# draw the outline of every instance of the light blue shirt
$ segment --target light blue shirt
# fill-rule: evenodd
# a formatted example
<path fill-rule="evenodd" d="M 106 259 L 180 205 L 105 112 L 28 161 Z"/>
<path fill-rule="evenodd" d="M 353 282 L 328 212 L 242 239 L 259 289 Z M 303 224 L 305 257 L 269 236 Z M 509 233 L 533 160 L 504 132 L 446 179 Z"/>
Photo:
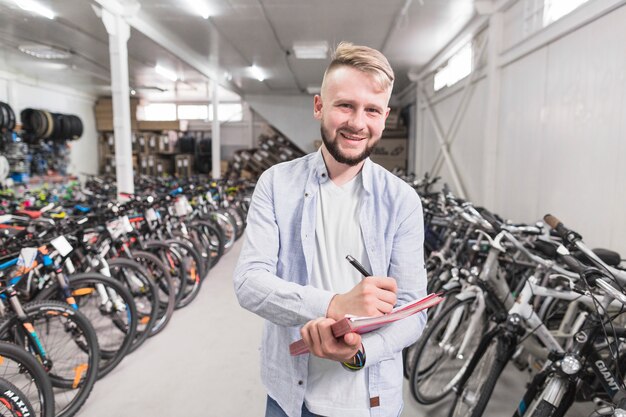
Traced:
<path fill-rule="evenodd" d="M 299 329 L 310 320 L 324 316 L 334 293 L 308 285 L 315 252 L 315 233 L 317 194 L 320 183 L 330 180 L 320 151 L 301 158 L 273 166 L 261 176 L 256 186 L 248 214 L 244 245 L 234 275 L 235 291 L 241 306 L 266 319 L 261 348 L 261 376 L 268 393 L 290 417 L 300 417 L 305 391 L 309 354 L 291 357 L 288 344 L 300 339 Z M 397 282 L 397 305 L 402 305 L 426 295 L 426 276 L 423 252 L 423 220 L 421 204 L 417 192 L 398 178 L 367 158 L 362 169 L 364 194 L 359 220 L 373 275 L 394 277 Z M 421 335 L 427 315 L 423 312 L 363 336 L 363 345 L 367 356 L 366 365 L 369 371 L 369 394 L 372 401 L 371 417 L 397 416 L 401 413 L 403 374 L 401 352 Z"/>

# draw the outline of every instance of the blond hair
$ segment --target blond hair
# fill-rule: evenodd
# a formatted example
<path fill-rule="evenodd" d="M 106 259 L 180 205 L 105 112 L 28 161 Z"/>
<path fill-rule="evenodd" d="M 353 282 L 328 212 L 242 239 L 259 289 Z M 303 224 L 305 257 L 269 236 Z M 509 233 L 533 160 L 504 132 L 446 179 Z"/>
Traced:
<path fill-rule="evenodd" d="M 323 91 L 327 75 L 336 68 L 343 66 L 348 66 L 369 74 L 375 79 L 383 91 L 392 90 L 394 79 L 394 73 L 386 57 L 379 51 L 369 47 L 355 45 L 348 42 L 340 42 L 337 46 L 331 58 L 332 59 L 324 74 L 324 78 L 322 84 Z"/>

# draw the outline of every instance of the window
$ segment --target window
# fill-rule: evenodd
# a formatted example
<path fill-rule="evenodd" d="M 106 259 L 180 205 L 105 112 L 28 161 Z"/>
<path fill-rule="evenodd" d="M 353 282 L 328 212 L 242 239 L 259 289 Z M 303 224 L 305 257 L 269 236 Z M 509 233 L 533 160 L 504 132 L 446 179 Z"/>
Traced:
<path fill-rule="evenodd" d="M 243 120 L 242 105 L 241 103 L 220 103 L 218 111 L 219 111 L 218 116 L 220 121 L 225 122 L 234 122 Z M 209 120 L 213 121 L 213 105 L 209 103 Z"/>
<path fill-rule="evenodd" d="M 149 121 L 168 121 L 177 120 L 176 107 L 175 103 L 151 103 L 143 106 L 143 119 Z"/>
<path fill-rule="evenodd" d="M 155 121 L 178 120 L 194 120 L 213 121 L 213 106 L 210 104 L 188 104 L 162 103 L 151 103 L 140 107 L 138 119 L 142 120 Z M 219 118 L 221 122 L 238 122 L 243 120 L 242 104 L 240 102 L 232 103 L 220 103 L 219 108 Z"/>
<path fill-rule="evenodd" d="M 543 17 L 544 23 L 544 27 L 554 22 L 564 16 L 568 14 L 589 0 L 545 0 L 544 7 L 544 13 Z"/>
<path fill-rule="evenodd" d="M 178 119 L 183 120 L 207 120 L 209 116 L 208 105 L 178 105 Z"/>
<path fill-rule="evenodd" d="M 447 65 L 436 72 L 434 78 L 434 90 L 437 91 L 445 87 L 449 87 L 455 84 L 462 79 L 469 75 L 472 71 L 472 43 L 470 42 L 464 46 L 449 59 Z"/>

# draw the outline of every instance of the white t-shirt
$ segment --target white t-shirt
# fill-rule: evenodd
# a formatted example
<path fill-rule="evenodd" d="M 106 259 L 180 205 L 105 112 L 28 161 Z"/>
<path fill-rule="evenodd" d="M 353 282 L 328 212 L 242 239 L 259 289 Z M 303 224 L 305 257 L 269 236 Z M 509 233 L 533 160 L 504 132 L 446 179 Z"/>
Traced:
<path fill-rule="evenodd" d="M 362 175 L 358 174 L 354 179 L 340 187 L 336 185 L 330 180 L 320 185 L 318 197 L 316 223 L 316 256 L 312 267 L 311 284 L 316 287 L 336 293 L 346 293 L 362 280 L 362 275 L 345 259 L 348 254 L 354 256 L 367 270 L 371 270 L 367 256 L 359 223 L 359 212 L 363 188 Z M 369 417 L 368 369 L 352 372 L 343 368 L 340 363 L 310 355 L 308 369 L 308 377 L 305 395 L 305 404 L 312 413 L 327 417 Z"/>

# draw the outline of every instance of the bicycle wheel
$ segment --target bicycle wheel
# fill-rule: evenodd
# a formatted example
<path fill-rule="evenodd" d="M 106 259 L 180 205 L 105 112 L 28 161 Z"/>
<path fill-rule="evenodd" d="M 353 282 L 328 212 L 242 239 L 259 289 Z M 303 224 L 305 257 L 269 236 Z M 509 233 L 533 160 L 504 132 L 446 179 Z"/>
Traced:
<path fill-rule="evenodd" d="M 459 383 L 448 417 L 480 417 L 488 403 L 496 383 L 510 356 L 506 346 L 499 334 L 500 329 L 496 328 L 485 336 L 482 340 Z"/>
<path fill-rule="evenodd" d="M 534 417 L 564 417 L 574 401 L 576 392 L 575 384 L 569 382 L 557 374 L 549 370 L 545 370 L 535 376 L 529 386 L 513 417 L 529 416 Z"/>
<path fill-rule="evenodd" d="M 102 378 L 115 368 L 128 353 L 136 333 L 138 319 L 135 301 L 129 291 L 119 282 L 114 279 L 98 273 L 82 273 L 68 277 L 68 285 L 80 312 L 87 318 L 92 325 L 96 333 L 100 350 L 100 358 L 98 378 Z M 64 298 L 58 282 L 55 282 L 38 294 L 38 299 L 58 300 L 63 302 Z M 108 299 L 102 298 L 105 292 Z"/>
<path fill-rule="evenodd" d="M 225 238 L 222 230 L 214 224 L 208 221 L 197 220 L 191 226 L 192 230 L 196 230 L 204 236 L 204 240 L 208 245 L 210 257 L 210 266 L 213 267 L 221 258 L 224 253 Z"/>
<path fill-rule="evenodd" d="M 487 317 L 483 314 L 476 322 L 476 328 L 472 335 L 467 334 L 470 321 L 474 318 L 477 305 L 476 298 L 472 297 L 464 300 L 450 299 L 455 300 L 427 325 L 415 349 L 412 353 L 413 359 L 409 357 L 410 365 L 410 389 L 415 399 L 422 404 L 431 404 L 440 400 L 448 394 L 461 377 L 478 346 L 479 339 L 474 336 L 484 334 L 487 327 Z M 464 353 L 459 356 L 459 350 L 465 341 Z"/>
<path fill-rule="evenodd" d="M 181 253 L 175 248 L 165 242 L 153 240 L 145 243 L 146 250 L 158 257 L 163 265 L 165 265 L 171 277 L 173 285 L 169 289 L 174 291 L 176 303 L 177 305 L 179 303 L 185 293 L 185 287 L 187 283 L 183 266 L 183 261 Z"/>
<path fill-rule="evenodd" d="M 227 252 L 233 245 L 236 239 L 237 235 L 237 230 L 236 225 L 233 219 L 224 212 L 220 211 L 216 211 L 209 214 L 209 219 L 214 222 L 221 231 L 224 238 L 224 252 Z"/>
<path fill-rule="evenodd" d="M 179 240 L 189 245 L 197 252 L 200 257 L 202 272 L 200 275 L 200 280 L 203 281 L 208 275 L 211 265 L 211 258 L 210 254 L 209 243 L 205 236 L 200 233 L 189 226 L 187 226 L 188 233 L 186 235 L 179 231 L 173 231 L 173 234 L 176 240 Z"/>
<path fill-rule="evenodd" d="M 35 416 L 35 411 L 28 398 L 21 390 L 11 383 L 0 376 L 0 416 L 14 417 Z"/>
<path fill-rule="evenodd" d="M 198 296 L 201 286 L 201 277 L 204 273 L 201 257 L 197 251 L 190 245 L 184 242 L 174 239 L 165 242 L 180 254 L 181 258 L 180 272 L 185 282 L 183 295 L 174 308 L 181 308 L 186 306 Z"/>
<path fill-rule="evenodd" d="M 97 378 L 98 370 L 98 364 L 100 357 L 97 337 L 93 327 L 81 312 L 73 309 L 65 303 L 54 301 L 38 301 L 22 305 L 28 322 L 32 324 L 41 346 L 45 352 L 47 361 L 44 361 L 54 391 L 56 417 L 68 417 L 73 415 L 80 409 L 87 399 Z M 0 337 L 4 340 L 10 340 L 27 347 L 32 353 L 36 351 L 31 345 L 31 339 L 27 336 L 21 320 L 14 314 L 9 314 L 0 324 Z"/>
<path fill-rule="evenodd" d="M 132 251 L 133 259 L 145 267 L 148 272 L 152 277 L 157 289 L 159 307 L 156 321 L 149 332 L 149 337 L 154 335 L 163 330 L 170 320 L 174 311 L 176 301 L 175 297 L 176 293 L 173 281 L 169 271 L 156 255 L 148 252 L 140 251 Z"/>
<path fill-rule="evenodd" d="M 129 353 L 137 349 L 147 338 L 151 330 L 159 318 L 159 297 L 157 288 L 153 278 L 146 268 L 137 262 L 124 258 L 116 258 L 108 262 L 111 277 L 124 284 L 130 292 L 136 305 L 137 313 L 137 330 L 128 352 Z"/>
<path fill-rule="evenodd" d="M 10 343 L 0 342 L 0 377 L 14 385 L 28 400 L 33 410 L 32 416 L 41 417 L 54 417 L 54 397 L 52 385 L 44 369 L 34 356 L 21 347 Z"/>

